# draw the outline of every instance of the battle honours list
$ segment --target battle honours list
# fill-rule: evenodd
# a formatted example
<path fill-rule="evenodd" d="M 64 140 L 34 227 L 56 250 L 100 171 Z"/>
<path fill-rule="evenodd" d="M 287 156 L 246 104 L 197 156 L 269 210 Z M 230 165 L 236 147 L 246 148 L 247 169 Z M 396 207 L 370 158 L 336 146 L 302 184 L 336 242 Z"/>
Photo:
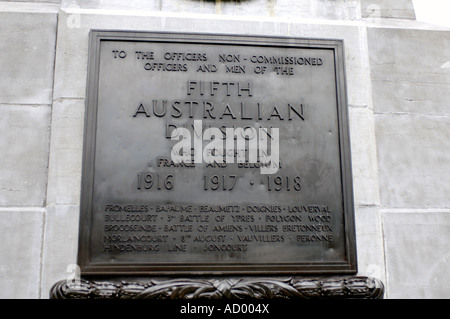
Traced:
<path fill-rule="evenodd" d="M 189 34 L 91 31 L 83 168 L 79 252 L 79 263 L 83 274 L 149 275 L 154 274 L 271 274 L 356 273 L 356 261 L 350 157 L 343 49 L 341 40 L 329 40 Z"/>

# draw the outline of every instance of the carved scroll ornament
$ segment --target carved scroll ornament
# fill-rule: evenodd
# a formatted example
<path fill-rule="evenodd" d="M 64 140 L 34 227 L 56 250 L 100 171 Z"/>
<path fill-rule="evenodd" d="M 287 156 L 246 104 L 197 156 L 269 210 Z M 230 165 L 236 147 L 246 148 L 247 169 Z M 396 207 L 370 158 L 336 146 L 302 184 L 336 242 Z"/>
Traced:
<path fill-rule="evenodd" d="M 151 280 L 144 282 L 124 281 L 120 282 L 108 281 L 93 281 L 81 280 L 77 282 L 63 281 L 58 282 L 51 288 L 50 299 L 178 299 L 299 299 L 342 298 L 379 299 L 383 298 L 384 288 L 383 283 L 375 278 L 361 277 L 356 277 L 326 278 L 298 278 L 276 279 L 251 278 L 237 279 L 214 279 L 210 280 L 196 279 Z"/>

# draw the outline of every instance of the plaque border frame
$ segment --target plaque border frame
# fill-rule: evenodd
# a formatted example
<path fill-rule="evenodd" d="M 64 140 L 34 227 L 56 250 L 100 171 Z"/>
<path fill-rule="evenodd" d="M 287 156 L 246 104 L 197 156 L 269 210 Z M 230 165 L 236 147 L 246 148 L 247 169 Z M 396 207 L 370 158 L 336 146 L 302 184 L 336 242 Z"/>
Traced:
<path fill-rule="evenodd" d="M 357 274 L 357 261 L 351 159 L 348 106 L 345 67 L 344 40 L 340 39 L 326 39 L 277 36 L 243 35 L 207 33 L 156 32 L 146 31 L 101 30 L 91 29 L 89 36 L 88 64 L 85 111 L 80 206 L 78 253 L 77 260 L 82 276 L 108 276 L 129 275 L 133 276 L 158 275 L 262 275 L 298 275 Z M 296 48 L 309 48 L 332 49 L 334 53 L 334 60 L 336 84 L 336 98 L 339 141 L 343 214 L 345 241 L 346 262 L 272 263 L 240 263 L 223 265 L 208 263 L 189 264 L 177 263 L 122 263 L 114 264 L 106 262 L 96 263 L 89 262 L 90 248 L 89 240 L 91 231 L 90 224 L 92 213 L 94 171 L 96 142 L 94 133 L 96 129 L 100 58 L 100 47 L 102 41 L 134 41 L 147 42 L 152 41 L 176 43 L 258 46 Z"/>

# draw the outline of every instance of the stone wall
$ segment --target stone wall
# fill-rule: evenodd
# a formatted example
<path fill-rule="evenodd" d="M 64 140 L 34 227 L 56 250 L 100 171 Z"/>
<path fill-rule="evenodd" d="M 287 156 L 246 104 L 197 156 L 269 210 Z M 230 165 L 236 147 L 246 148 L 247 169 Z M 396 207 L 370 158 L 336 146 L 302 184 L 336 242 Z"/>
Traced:
<path fill-rule="evenodd" d="M 2 110 L 0 144 L 0 237 L 4 244 L 0 246 L 0 298 L 48 298 L 49 289 L 54 283 L 71 275 L 77 255 L 85 97 L 87 72 L 88 34 L 91 29 L 196 32 L 344 39 L 350 120 L 359 274 L 378 278 L 386 284 L 386 298 L 450 298 L 450 280 L 448 276 L 450 243 L 450 171 L 448 167 L 450 160 L 450 30 L 417 22 L 411 1 L 357 0 L 252 0 L 230 1 L 174 0 L 132 1 L 106 0 L 64 0 L 4 1 L 0 2 L 0 104 Z"/>

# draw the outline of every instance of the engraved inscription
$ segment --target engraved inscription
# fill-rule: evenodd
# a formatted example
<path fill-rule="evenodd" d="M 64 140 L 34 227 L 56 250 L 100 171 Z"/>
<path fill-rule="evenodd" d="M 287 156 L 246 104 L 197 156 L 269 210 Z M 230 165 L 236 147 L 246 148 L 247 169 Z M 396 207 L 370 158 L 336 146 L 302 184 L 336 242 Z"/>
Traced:
<path fill-rule="evenodd" d="M 302 242 L 314 243 L 333 242 L 333 213 L 329 211 L 329 207 L 321 205 L 239 205 L 178 205 L 170 204 L 153 206 L 146 204 L 105 204 L 105 224 L 104 251 L 131 251 L 144 253 L 162 251 L 173 252 L 194 250 L 213 251 L 249 249 L 249 243 L 269 243 Z M 232 246 L 245 242 L 246 246 Z M 221 247 L 210 243 L 223 243 Z M 149 245 L 142 245 L 149 242 L 157 244 Z M 156 212 L 150 215 L 146 212 Z M 226 235 L 233 232 L 235 235 Z"/>
<path fill-rule="evenodd" d="M 85 155 L 82 222 L 87 223 L 80 237 L 82 270 L 87 273 L 99 273 L 110 270 L 122 274 L 130 271 L 141 274 L 156 273 L 261 272 L 306 273 L 316 270 L 322 272 L 353 271 L 355 266 L 351 193 L 348 166 L 345 93 L 340 56 L 342 51 L 341 42 L 274 39 L 239 39 L 234 42 L 221 36 L 189 37 L 161 34 L 153 38 L 151 33 L 133 34 L 126 38 L 110 37 L 108 32 L 94 31 L 92 37 L 99 36 L 91 63 L 90 80 L 95 82 L 90 88 L 95 94 L 89 95 L 87 119 L 87 149 Z"/>

